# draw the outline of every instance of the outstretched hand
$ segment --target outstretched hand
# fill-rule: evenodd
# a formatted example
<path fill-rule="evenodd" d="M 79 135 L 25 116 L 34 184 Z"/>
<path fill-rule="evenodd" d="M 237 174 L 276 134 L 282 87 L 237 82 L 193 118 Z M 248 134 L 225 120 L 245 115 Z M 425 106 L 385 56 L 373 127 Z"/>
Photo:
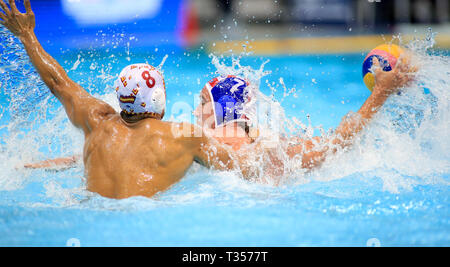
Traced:
<path fill-rule="evenodd" d="M 17 8 L 14 0 L 9 0 L 9 4 L 10 8 L 5 4 L 4 0 L 0 0 L 0 9 L 4 13 L 0 12 L 0 24 L 4 25 L 8 29 L 15 35 L 19 37 L 25 34 L 33 31 L 35 27 L 35 17 L 33 12 L 31 8 L 30 0 L 24 0 L 24 4 L 26 9 L 26 13 L 21 13 Z"/>
<path fill-rule="evenodd" d="M 375 78 L 375 83 L 374 92 L 380 92 L 385 94 L 390 95 L 396 92 L 401 88 L 411 83 L 414 79 L 414 75 L 417 70 L 417 68 L 411 65 L 411 57 L 408 53 L 403 53 L 400 57 L 395 67 L 390 71 L 383 71 L 383 68 L 380 63 L 376 57 L 373 58 L 373 70 Z"/>

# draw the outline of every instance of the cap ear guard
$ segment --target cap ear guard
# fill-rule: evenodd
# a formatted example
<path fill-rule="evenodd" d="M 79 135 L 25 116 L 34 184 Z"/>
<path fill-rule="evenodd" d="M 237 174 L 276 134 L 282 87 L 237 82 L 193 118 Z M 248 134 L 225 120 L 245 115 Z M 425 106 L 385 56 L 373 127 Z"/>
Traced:
<path fill-rule="evenodd" d="M 153 92 L 151 97 L 151 101 L 153 108 L 154 109 L 156 113 L 162 114 L 164 112 L 165 108 L 166 99 L 166 95 L 163 89 L 161 88 L 156 88 Z"/>

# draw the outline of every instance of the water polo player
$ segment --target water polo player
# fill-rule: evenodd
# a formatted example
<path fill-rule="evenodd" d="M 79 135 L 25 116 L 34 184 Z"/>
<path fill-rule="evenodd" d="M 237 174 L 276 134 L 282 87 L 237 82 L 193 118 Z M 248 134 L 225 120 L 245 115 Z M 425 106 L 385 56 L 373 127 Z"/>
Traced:
<path fill-rule="evenodd" d="M 23 44 L 30 58 L 46 85 L 62 104 L 72 124 L 84 132 L 85 140 L 83 158 L 88 190 L 109 198 L 125 198 L 138 195 L 149 197 L 160 191 L 164 190 L 181 179 L 195 160 L 208 167 L 213 166 L 220 169 L 233 167 L 228 150 L 221 147 L 214 140 L 207 138 L 204 134 L 200 137 L 193 137 L 196 130 L 193 125 L 189 126 L 192 133 L 191 137 L 175 136 L 171 129 L 187 126 L 161 121 L 165 110 L 165 86 L 163 76 L 151 66 L 143 64 L 129 66 L 122 71 L 116 83 L 117 95 L 122 111 L 119 115 L 109 104 L 93 97 L 79 85 L 70 79 L 62 67 L 43 49 L 34 33 L 35 19 L 29 0 L 25 0 L 26 13 L 20 13 L 13 0 L 9 1 L 11 9 L 1 0 L 0 6 L 4 13 L 0 13 L 0 23 L 18 37 Z"/>
<path fill-rule="evenodd" d="M 386 71 L 377 58 L 372 59 L 374 66 L 372 70 L 375 83 L 371 89 L 372 93 L 359 110 L 352 116 L 346 116 L 335 131 L 333 136 L 327 139 L 315 136 L 311 141 L 298 138 L 289 138 L 281 137 L 279 142 L 286 142 L 284 155 L 280 155 L 276 149 L 272 149 L 261 142 L 254 143 L 255 139 L 250 137 L 248 124 L 255 115 L 253 106 L 247 106 L 252 94 L 245 88 L 249 85 L 241 78 L 232 76 L 216 78 L 206 84 L 201 93 L 201 103 L 194 112 L 204 128 L 213 129 L 215 138 L 239 151 L 240 155 L 265 155 L 264 168 L 264 174 L 274 178 L 285 173 L 283 160 L 285 155 L 290 159 L 296 157 L 300 159 L 302 168 L 311 169 L 320 166 L 327 156 L 332 154 L 341 148 L 351 145 L 355 135 L 364 129 L 385 102 L 388 97 L 413 80 L 416 67 L 410 68 L 410 55 L 404 53 L 399 59 L 399 63 L 393 66 L 392 70 Z M 248 173 L 252 173 L 251 166 L 244 166 L 247 162 L 241 161 L 241 169 L 246 169 Z M 254 131 L 254 137 L 257 137 L 259 131 Z M 226 108 L 224 103 L 232 104 Z M 244 146 L 253 143 L 252 145 Z"/>
<path fill-rule="evenodd" d="M 232 76 L 216 78 L 206 84 L 201 93 L 201 103 L 193 113 L 199 118 L 198 124 L 202 124 L 204 128 L 213 129 L 215 138 L 226 144 L 230 145 L 242 155 L 266 155 L 264 165 L 265 174 L 273 177 L 284 174 L 283 156 L 260 141 L 248 147 L 243 145 L 254 143 L 255 139 L 249 136 L 249 122 L 254 119 L 255 111 L 253 106 L 248 103 L 253 94 L 247 89 L 248 83 L 244 79 Z M 332 137 L 328 139 L 315 137 L 311 140 L 281 137 L 279 142 L 286 142 L 285 155 L 289 158 L 298 157 L 301 161 L 301 168 L 310 169 L 317 167 L 331 154 L 342 148 L 352 144 L 353 137 L 365 127 L 385 102 L 387 98 L 412 80 L 415 68 L 410 69 L 409 57 L 406 53 L 398 60 L 400 61 L 391 71 L 384 71 L 377 58 L 374 58 L 374 68 L 372 69 L 374 77 L 374 85 L 372 89 L 372 93 L 354 116 L 344 118 Z M 259 131 L 253 131 L 253 137 L 257 137 Z M 250 166 L 242 166 L 246 162 L 241 162 L 242 170 Z M 230 105 L 228 109 L 224 103 Z"/>
<path fill-rule="evenodd" d="M 255 116 L 255 105 L 252 98 L 254 97 L 248 83 L 245 79 L 231 75 L 227 76 L 219 76 L 206 83 L 200 93 L 200 103 L 195 109 L 194 114 L 197 118 L 197 125 L 201 126 L 205 129 L 210 131 L 212 136 L 222 143 L 232 146 L 234 150 L 238 150 L 242 144 L 250 144 L 255 140 L 249 136 L 250 128 L 251 123 Z"/>

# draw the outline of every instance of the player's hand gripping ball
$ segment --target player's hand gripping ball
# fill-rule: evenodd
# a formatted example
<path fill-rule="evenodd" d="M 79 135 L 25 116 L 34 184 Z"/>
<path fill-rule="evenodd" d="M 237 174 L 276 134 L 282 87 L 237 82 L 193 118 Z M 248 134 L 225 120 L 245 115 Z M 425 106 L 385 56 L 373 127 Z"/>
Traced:
<path fill-rule="evenodd" d="M 377 47 L 371 51 L 369 53 L 366 57 L 363 63 L 362 72 L 364 82 L 368 89 L 372 91 L 375 85 L 375 79 L 374 74 L 370 71 L 372 67 L 373 63 L 373 58 L 377 57 L 380 64 L 384 71 L 391 71 L 395 66 L 400 56 L 403 52 L 402 48 L 394 44 L 384 44 Z"/>

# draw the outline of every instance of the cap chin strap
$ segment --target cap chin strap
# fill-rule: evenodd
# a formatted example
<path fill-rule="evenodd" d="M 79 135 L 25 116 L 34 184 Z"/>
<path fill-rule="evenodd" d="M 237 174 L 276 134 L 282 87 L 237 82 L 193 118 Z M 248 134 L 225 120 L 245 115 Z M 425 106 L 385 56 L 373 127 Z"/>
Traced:
<path fill-rule="evenodd" d="M 217 119 L 215 103 L 211 90 L 212 90 L 212 88 L 209 83 L 209 82 L 205 85 L 206 87 L 211 100 L 212 106 L 214 117 L 214 128 L 218 127 L 218 123 Z"/>
<path fill-rule="evenodd" d="M 161 114 L 149 112 L 141 113 L 130 113 L 124 110 L 122 110 L 120 114 L 123 119 L 127 122 L 129 122 L 131 123 L 139 121 L 146 118 L 151 118 L 159 120 L 163 120 L 162 119 L 164 115 L 164 112 Z"/>

